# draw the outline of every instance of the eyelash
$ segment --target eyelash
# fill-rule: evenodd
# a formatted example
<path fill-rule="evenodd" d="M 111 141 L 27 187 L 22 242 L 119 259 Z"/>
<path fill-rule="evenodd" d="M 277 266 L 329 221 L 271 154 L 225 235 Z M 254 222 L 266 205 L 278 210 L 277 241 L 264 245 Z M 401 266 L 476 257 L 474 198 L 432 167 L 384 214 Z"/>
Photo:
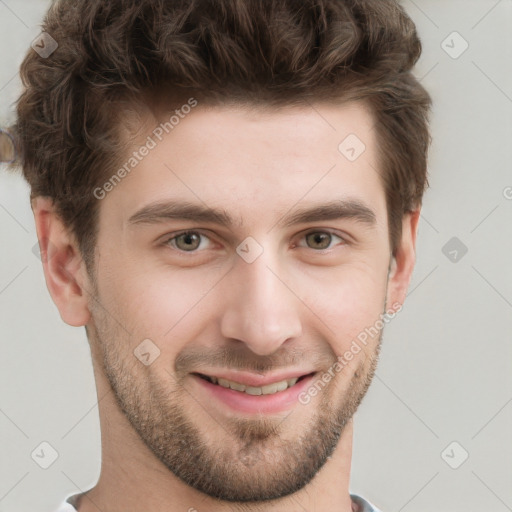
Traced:
<path fill-rule="evenodd" d="M 208 235 L 200 230 L 185 230 L 175 234 L 171 237 L 166 238 L 163 243 L 164 246 L 171 246 L 173 249 L 181 254 L 197 254 L 203 252 L 198 249 L 191 251 L 185 251 L 171 245 L 171 242 L 175 241 L 179 237 L 186 234 L 197 234 L 204 238 L 211 239 Z M 347 245 L 348 241 L 343 237 L 336 233 L 332 231 L 327 229 L 323 230 L 319 229 L 315 229 L 307 232 L 303 234 L 301 238 L 305 238 L 309 235 L 317 233 L 328 234 L 332 236 L 340 239 L 342 243 L 337 245 Z M 302 248 L 308 248 L 319 254 L 324 254 L 324 251 L 329 251 L 334 247 L 329 247 L 325 249 L 316 250 L 312 248 L 306 247 Z M 298 247 L 295 244 L 294 247 Z"/>

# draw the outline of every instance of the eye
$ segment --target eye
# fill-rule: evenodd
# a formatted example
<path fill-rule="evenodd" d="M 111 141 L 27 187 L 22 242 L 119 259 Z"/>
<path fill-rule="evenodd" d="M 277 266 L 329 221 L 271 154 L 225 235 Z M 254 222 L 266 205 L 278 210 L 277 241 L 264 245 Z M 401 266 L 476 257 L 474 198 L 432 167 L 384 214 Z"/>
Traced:
<path fill-rule="evenodd" d="M 341 237 L 335 234 L 328 231 L 314 231 L 306 234 L 304 237 L 308 245 L 306 247 L 319 250 L 324 250 L 332 248 L 331 243 L 337 239 L 343 244 L 347 243 Z M 304 245 L 299 245 L 302 247 Z"/>
<path fill-rule="evenodd" d="M 169 245 L 178 251 L 192 253 L 211 248 L 212 241 L 203 233 L 199 231 L 188 230 L 176 234 L 168 238 L 164 241 L 164 245 Z M 300 247 L 304 247 L 314 249 L 318 251 L 326 250 L 332 248 L 337 239 L 341 245 L 347 244 L 345 240 L 339 236 L 329 231 L 312 231 L 304 235 L 301 240 L 305 240 L 307 245 L 297 244 Z"/>
<path fill-rule="evenodd" d="M 165 243 L 178 250 L 186 252 L 194 252 L 199 249 L 203 249 L 207 248 L 208 242 L 202 243 L 205 240 L 210 240 L 207 236 L 197 231 L 186 231 L 178 234 L 166 240 Z"/>

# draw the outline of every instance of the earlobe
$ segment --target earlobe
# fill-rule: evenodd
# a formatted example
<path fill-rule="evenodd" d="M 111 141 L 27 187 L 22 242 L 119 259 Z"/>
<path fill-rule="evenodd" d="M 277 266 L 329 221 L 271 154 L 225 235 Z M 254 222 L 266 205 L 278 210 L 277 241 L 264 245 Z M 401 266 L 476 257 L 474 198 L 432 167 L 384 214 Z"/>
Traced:
<path fill-rule="evenodd" d="M 405 214 L 402 221 L 402 233 L 401 242 L 395 254 L 392 258 L 388 275 L 388 286 L 387 303 L 392 305 L 397 303 L 403 306 L 414 268 L 416 257 L 416 244 L 418 225 L 421 208 Z"/>
<path fill-rule="evenodd" d="M 90 318 L 90 312 L 88 306 L 88 295 L 87 291 L 89 284 L 87 273 L 75 240 L 56 213 L 51 198 L 37 197 L 32 200 L 32 208 L 34 215 L 46 283 L 51 296 L 59 311 L 63 321 L 72 326 L 83 326 L 87 324 Z"/>

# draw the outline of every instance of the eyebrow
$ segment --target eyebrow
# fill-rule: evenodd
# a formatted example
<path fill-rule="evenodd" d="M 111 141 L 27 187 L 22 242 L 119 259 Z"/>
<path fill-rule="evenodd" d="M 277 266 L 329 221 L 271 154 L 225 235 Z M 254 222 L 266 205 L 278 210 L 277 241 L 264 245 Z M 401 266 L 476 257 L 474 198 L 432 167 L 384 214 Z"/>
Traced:
<path fill-rule="evenodd" d="M 217 224 L 231 229 L 236 224 L 233 219 L 225 210 L 210 208 L 205 205 L 176 201 L 174 202 L 162 202 L 152 203 L 143 207 L 132 215 L 128 220 L 128 224 L 153 224 L 173 220 L 187 220 L 196 222 Z M 377 224 L 375 211 L 358 199 L 335 200 L 328 203 L 315 205 L 297 210 L 282 217 L 276 224 L 284 227 L 288 227 L 299 224 L 313 222 L 344 219 L 348 219 L 363 223 L 371 227 Z M 238 225 L 243 224 L 239 221 Z"/>

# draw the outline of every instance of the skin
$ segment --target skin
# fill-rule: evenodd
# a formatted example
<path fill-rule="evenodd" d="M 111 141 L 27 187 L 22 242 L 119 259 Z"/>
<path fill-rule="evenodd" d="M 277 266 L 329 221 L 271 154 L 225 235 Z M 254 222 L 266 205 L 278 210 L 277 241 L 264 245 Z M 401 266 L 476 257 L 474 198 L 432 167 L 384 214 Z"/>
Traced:
<path fill-rule="evenodd" d="M 56 216 L 49 198 L 34 198 L 33 209 L 42 251 L 46 283 L 64 321 L 73 326 L 86 326 L 94 364 L 102 435 L 102 468 L 98 483 L 80 502 L 79 511 L 235 511 L 354 510 L 349 495 L 353 415 L 368 386 L 376 364 L 380 336 L 373 338 L 306 406 L 297 401 L 286 411 L 257 415 L 238 412 L 211 398 L 192 374 L 227 367 L 262 375 L 293 368 L 325 373 L 365 327 L 373 326 L 385 309 L 404 302 L 415 261 L 415 246 L 420 208 L 404 216 L 401 242 L 393 260 L 389 244 L 385 194 L 378 172 L 378 149 L 370 113 L 360 103 L 293 107 L 270 111 L 230 106 L 208 108 L 198 105 L 101 201 L 94 278 L 89 277 L 73 236 Z M 223 210 L 236 221 L 230 228 L 215 223 L 173 219 L 130 224 L 132 214 L 154 201 L 185 201 Z M 374 226 L 348 218 L 312 221 L 285 227 L 279 221 L 297 209 L 351 197 L 369 206 L 376 214 Z M 367 148 L 358 159 L 350 163 L 337 149 L 348 134 L 357 134 Z M 178 246 L 168 241 L 185 229 L 198 230 L 205 235 L 195 253 L 185 251 L 183 238 Z M 265 250 L 253 263 L 247 263 L 235 250 L 250 235 Z M 149 338 L 161 352 L 148 367 L 134 357 L 134 349 Z M 308 233 L 335 233 L 320 250 Z M 137 142 L 142 143 L 157 123 L 148 115 Z M 244 500 L 258 495 L 275 498 L 268 501 Z M 196 486 L 185 480 L 198 476 L 204 480 Z M 231 484 L 231 495 L 216 499 Z M 199 465 L 190 459 L 203 456 Z M 181 460 L 181 475 L 174 465 Z M 315 454 L 307 460 L 307 449 Z"/>
<path fill-rule="evenodd" d="M 0 162 L 11 162 L 15 156 L 15 152 L 12 139 L 10 137 L 7 133 L 0 130 Z"/>

